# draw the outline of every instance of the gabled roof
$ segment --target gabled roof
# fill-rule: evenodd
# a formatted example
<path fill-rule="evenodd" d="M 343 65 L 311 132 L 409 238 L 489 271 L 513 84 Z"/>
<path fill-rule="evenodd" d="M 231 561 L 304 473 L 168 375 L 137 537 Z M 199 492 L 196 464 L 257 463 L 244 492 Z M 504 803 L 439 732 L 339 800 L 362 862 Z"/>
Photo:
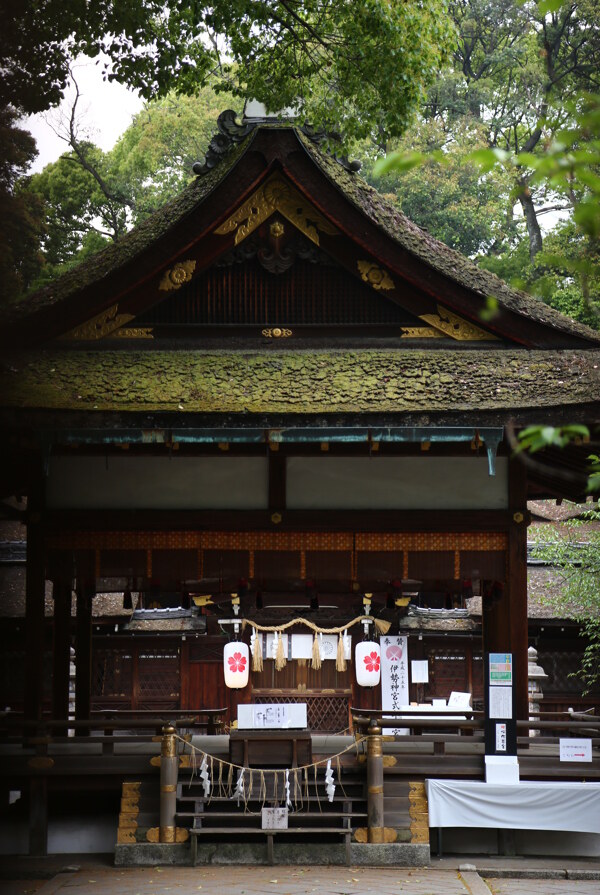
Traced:
<path fill-rule="evenodd" d="M 198 176 L 178 197 L 118 241 L 8 311 L 10 342 L 41 344 L 103 313 L 113 314 L 112 321 L 135 325 L 135 316 L 148 305 L 164 299 L 164 281 L 192 256 L 195 273 L 210 266 L 251 225 L 253 210 L 246 209 L 247 224 L 230 224 L 237 211 L 254 198 L 275 178 L 289 191 L 288 218 L 293 221 L 293 205 L 302 202 L 300 227 L 311 228 L 315 218 L 321 248 L 335 255 L 359 278 L 394 301 L 406 301 L 410 288 L 429 301 L 428 319 L 450 311 L 485 335 L 528 347 L 581 348 L 600 344 L 600 334 L 567 318 L 536 299 L 511 287 L 421 230 L 358 176 L 321 151 L 298 127 L 265 124 L 255 129 L 211 170 Z M 490 296 L 498 303 L 497 315 L 484 323 L 480 314 Z M 373 271 L 390 284 L 384 287 L 372 276 Z M 271 210 L 283 207 L 275 195 Z M 348 244 L 354 247 L 355 255 L 348 260 Z M 443 324 L 451 330 L 453 318 Z M 412 299 L 412 311 L 420 301 Z"/>

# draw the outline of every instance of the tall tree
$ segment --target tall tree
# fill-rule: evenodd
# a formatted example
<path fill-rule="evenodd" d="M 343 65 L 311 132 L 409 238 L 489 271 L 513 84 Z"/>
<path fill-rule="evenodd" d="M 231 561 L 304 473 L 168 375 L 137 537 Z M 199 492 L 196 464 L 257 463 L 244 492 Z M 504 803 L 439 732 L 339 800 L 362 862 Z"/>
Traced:
<path fill-rule="evenodd" d="M 209 5 L 166 0 L 99 0 L 84 4 L 70 0 L 47 0 L 43 4 L 30 0 L 7 0 L 0 37 L 0 55 L 4 61 L 0 106 L 11 103 L 26 112 L 36 112 L 57 104 L 64 92 L 71 59 L 80 52 L 96 58 L 103 51 L 111 61 L 107 76 L 129 85 L 147 99 L 168 94 L 170 88 L 190 95 L 217 75 L 227 87 L 242 96 L 257 97 L 274 110 L 294 104 L 315 126 L 337 129 L 344 136 L 366 136 L 376 127 L 389 136 L 399 135 L 443 59 L 452 34 L 444 0 L 420 0 L 419 4 L 393 0 L 361 0 L 352 4 L 331 0 L 218 0 Z"/>

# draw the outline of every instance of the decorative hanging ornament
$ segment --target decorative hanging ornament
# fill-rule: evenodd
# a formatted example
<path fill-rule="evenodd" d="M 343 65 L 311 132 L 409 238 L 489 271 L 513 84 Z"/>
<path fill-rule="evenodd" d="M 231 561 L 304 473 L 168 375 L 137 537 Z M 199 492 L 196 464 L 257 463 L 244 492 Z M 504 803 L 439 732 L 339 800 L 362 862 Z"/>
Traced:
<path fill-rule="evenodd" d="M 249 678 L 249 649 L 246 643 L 238 641 L 233 641 L 226 644 L 224 648 L 224 671 L 225 683 L 228 688 L 240 689 L 247 686 Z"/>
<path fill-rule="evenodd" d="M 200 778 L 202 782 L 204 793 L 205 798 L 209 798 L 211 787 L 210 773 L 209 775 L 207 757 L 208 756 L 204 755 L 202 761 L 200 768 Z"/>
<path fill-rule="evenodd" d="M 331 759 L 328 759 L 326 767 L 325 782 L 326 790 L 329 802 L 333 802 L 336 787 L 334 783 L 334 776 L 333 771 L 331 767 Z"/>
<path fill-rule="evenodd" d="M 355 661 L 357 682 L 359 686 L 372 687 L 379 685 L 381 673 L 380 669 L 381 663 L 380 645 L 371 641 L 362 641 L 357 644 L 355 650 Z"/>

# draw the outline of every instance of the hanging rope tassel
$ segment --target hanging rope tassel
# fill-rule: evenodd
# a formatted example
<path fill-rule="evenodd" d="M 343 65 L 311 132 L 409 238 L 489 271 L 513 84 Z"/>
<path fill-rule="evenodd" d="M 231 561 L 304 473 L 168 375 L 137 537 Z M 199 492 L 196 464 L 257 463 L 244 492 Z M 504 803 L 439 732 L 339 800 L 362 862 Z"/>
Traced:
<path fill-rule="evenodd" d="M 252 644 L 252 671 L 257 672 L 263 672 L 263 665 L 262 646 L 261 639 L 254 628 L 251 638 Z"/>
<path fill-rule="evenodd" d="M 317 670 L 321 668 L 321 653 L 319 641 L 319 635 L 315 634 L 313 641 L 312 652 L 311 667 Z"/>
<path fill-rule="evenodd" d="M 284 650 L 284 639 L 282 634 L 280 634 L 278 639 L 277 646 L 277 650 L 275 660 L 275 670 L 280 671 L 286 666 L 287 662 Z"/>
<path fill-rule="evenodd" d="M 341 632 L 338 637 L 337 651 L 336 660 L 336 669 L 338 672 L 342 672 L 346 671 L 347 667 L 347 663 L 345 657 L 345 646 L 343 637 Z"/>

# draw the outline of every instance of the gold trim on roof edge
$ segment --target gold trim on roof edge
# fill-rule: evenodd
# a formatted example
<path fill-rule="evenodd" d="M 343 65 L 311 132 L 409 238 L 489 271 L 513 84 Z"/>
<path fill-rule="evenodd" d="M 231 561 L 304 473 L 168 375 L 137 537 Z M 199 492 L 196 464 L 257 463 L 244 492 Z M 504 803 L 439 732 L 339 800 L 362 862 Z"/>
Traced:
<path fill-rule="evenodd" d="M 402 334 L 401 338 L 405 339 L 412 338 L 443 338 L 444 334 L 438 330 L 432 327 L 402 327 Z"/>
<path fill-rule="evenodd" d="M 420 315 L 420 319 L 439 330 L 446 335 L 456 340 L 463 341 L 469 341 L 498 340 L 496 336 L 482 329 L 438 304 L 437 307 L 437 314 L 428 314 Z"/>
<path fill-rule="evenodd" d="M 116 303 L 108 309 L 103 311 L 77 327 L 63 335 L 60 339 L 71 340 L 77 340 L 88 341 L 101 339 L 123 326 L 134 319 L 134 315 L 126 313 L 118 314 L 118 303 Z"/>
<path fill-rule="evenodd" d="M 275 212 L 278 212 L 297 228 L 315 244 L 319 245 L 319 232 L 338 236 L 338 230 L 288 182 L 279 176 L 274 175 L 262 185 L 221 225 L 214 232 L 218 235 L 225 235 L 235 231 L 234 244 L 238 245 Z"/>

